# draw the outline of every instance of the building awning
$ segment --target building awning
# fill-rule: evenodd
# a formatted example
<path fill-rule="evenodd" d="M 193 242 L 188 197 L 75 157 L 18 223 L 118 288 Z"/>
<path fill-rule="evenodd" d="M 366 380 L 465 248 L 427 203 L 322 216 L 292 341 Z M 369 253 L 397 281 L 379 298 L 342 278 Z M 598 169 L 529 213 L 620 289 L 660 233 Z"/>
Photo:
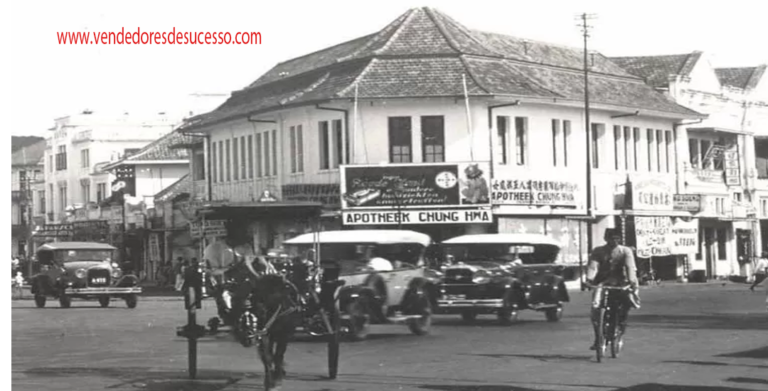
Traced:
<path fill-rule="evenodd" d="M 654 217 L 658 216 L 669 217 L 692 217 L 691 212 L 685 211 L 665 211 L 643 210 L 628 210 L 625 212 L 627 216 L 643 216 Z M 623 211 L 616 211 L 614 215 L 621 215 Z"/>
<path fill-rule="evenodd" d="M 206 219 L 225 220 L 231 220 L 250 219 L 254 220 L 267 219 L 308 219 L 319 218 L 322 212 L 323 204 L 314 202 L 288 201 L 280 201 L 278 202 L 248 202 L 205 204 L 198 211 L 198 215 Z"/>

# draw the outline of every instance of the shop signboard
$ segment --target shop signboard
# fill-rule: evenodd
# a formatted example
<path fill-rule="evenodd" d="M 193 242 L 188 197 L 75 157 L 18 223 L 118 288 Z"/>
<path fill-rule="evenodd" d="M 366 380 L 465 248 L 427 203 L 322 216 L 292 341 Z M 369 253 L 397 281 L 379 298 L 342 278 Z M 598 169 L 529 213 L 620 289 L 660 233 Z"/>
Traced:
<path fill-rule="evenodd" d="M 493 214 L 489 208 L 483 209 L 451 209 L 406 210 L 393 210 L 343 211 L 342 216 L 344 225 L 394 225 L 403 224 L 407 225 L 420 224 L 487 224 L 493 222 Z"/>
<path fill-rule="evenodd" d="M 522 205 L 564 207 L 574 208 L 581 205 L 584 199 L 583 195 L 584 189 L 580 181 L 566 175 L 551 175 L 541 172 L 524 171 L 526 172 L 504 172 L 496 173 L 491 183 L 491 200 L 494 205 Z"/>
<path fill-rule="evenodd" d="M 701 201 L 702 203 L 702 198 L 700 194 L 674 194 L 673 199 L 673 210 L 678 211 L 686 211 L 690 212 L 697 213 L 702 210 Z"/>
<path fill-rule="evenodd" d="M 666 216 L 643 217 L 635 216 L 635 229 L 637 248 L 637 256 L 641 258 L 660 257 L 664 256 L 697 253 L 699 236 L 698 229 L 698 220 L 694 219 L 687 221 L 680 218 L 673 218 Z"/>
<path fill-rule="evenodd" d="M 385 164 L 379 165 L 350 165 L 341 167 L 341 208 L 346 211 L 359 210 L 391 210 L 430 209 L 477 208 L 490 206 L 489 165 L 486 161 L 470 163 Z"/>
<path fill-rule="evenodd" d="M 728 147 L 724 154 L 725 181 L 728 186 L 738 186 L 741 184 L 740 175 L 740 171 L 738 147 L 735 143 Z"/>
<path fill-rule="evenodd" d="M 223 237 L 227 235 L 227 232 L 225 224 L 227 222 L 224 220 L 207 220 L 203 221 L 194 222 L 190 223 L 190 234 L 193 238 L 210 237 Z"/>
<path fill-rule="evenodd" d="M 657 180 L 647 180 L 632 183 L 632 209 L 636 210 L 653 211 L 673 211 L 673 193 L 670 185 L 664 182 Z"/>

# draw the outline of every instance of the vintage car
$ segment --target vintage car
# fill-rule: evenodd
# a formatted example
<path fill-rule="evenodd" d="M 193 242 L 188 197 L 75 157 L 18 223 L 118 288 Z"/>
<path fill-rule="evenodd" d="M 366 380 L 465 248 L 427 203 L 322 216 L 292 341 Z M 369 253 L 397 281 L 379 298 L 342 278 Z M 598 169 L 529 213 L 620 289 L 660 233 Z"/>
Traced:
<path fill-rule="evenodd" d="M 302 234 L 283 243 L 289 254 L 307 259 L 318 258 L 323 269 L 338 269 L 339 279 L 344 282 L 335 295 L 341 313 L 342 329 L 353 341 L 366 338 L 371 323 L 394 323 L 405 322 L 413 334 L 422 335 L 427 333 L 431 325 L 433 298 L 429 297 L 435 286 L 431 272 L 425 267 L 424 252 L 431 242 L 430 236 L 416 232 L 404 230 L 349 230 L 345 231 L 329 231 Z M 391 264 L 391 270 L 375 270 L 368 265 L 373 258 L 383 259 Z"/>
<path fill-rule="evenodd" d="M 114 259 L 115 247 L 107 244 L 88 242 L 57 242 L 46 244 L 38 248 L 36 260 L 40 267 L 40 272 L 30 279 L 31 290 L 38 308 L 45 307 L 47 297 L 57 298 L 62 308 L 70 308 L 72 298 L 85 299 L 97 299 L 102 307 L 107 307 L 112 297 L 124 299 L 128 308 L 136 308 L 138 295 L 142 291 L 138 285 L 138 278 L 131 274 L 124 274 Z"/>
<path fill-rule="evenodd" d="M 477 234 L 457 237 L 442 242 L 444 277 L 438 286 L 437 313 L 459 313 L 465 321 L 472 321 L 480 314 L 495 313 L 502 325 L 517 320 L 519 310 L 528 309 L 544 312 L 548 321 L 555 322 L 562 318 L 563 303 L 570 301 L 563 277 L 565 266 L 556 263 L 560 249 L 560 243 L 545 235 L 533 234 Z"/>

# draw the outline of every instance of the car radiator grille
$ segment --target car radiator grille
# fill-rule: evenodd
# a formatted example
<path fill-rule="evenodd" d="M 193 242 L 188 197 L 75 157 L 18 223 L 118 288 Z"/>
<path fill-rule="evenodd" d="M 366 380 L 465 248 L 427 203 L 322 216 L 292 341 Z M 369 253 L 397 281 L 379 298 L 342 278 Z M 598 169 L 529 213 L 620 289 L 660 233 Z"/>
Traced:
<path fill-rule="evenodd" d="M 110 274 L 109 270 L 103 269 L 92 269 L 88 271 L 87 279 L 87 283 L 89 287 L 101 287 L 108 286 L 110 282 Z"/>
<path fill-rule="evenodd" d="M 446 271 L 445 278 L 445 284 L 472 284 L 473 275 L 472 271 L 469 269 L 451 269 Z"/>

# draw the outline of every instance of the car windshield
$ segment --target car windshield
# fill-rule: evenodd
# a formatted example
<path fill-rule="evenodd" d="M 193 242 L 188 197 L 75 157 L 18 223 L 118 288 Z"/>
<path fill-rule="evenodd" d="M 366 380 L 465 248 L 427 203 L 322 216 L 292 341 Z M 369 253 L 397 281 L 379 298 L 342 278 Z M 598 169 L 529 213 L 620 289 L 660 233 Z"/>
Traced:
<path fill-rule="evenodd" d="M 365 264 L 373 257 L 380 257 L 392 262 L 398 261 L 405 264 L 418 265 L 423 253 L 424 247 L 419 244 L 411 243 L 387 244 L 333 243 L 333 244 L 321 244 L 321 257 L 323 263 L 330 262 L 338 263 L 341 267 L 341 273 L 351 272 L 355 269 Z M 305 244 L 301 245 L 286 245 L 286 251 L 292 256 L 297 256 L 306 259 L 312 257 L 312 251 L 314 246 L 311 244 Z"/>
<path fill-rule="evenodd" d="M 451 244 L 443 245 L 443 254 L 445 259 L 449 255 L 453 257 L 454 261 L 470 263 L 481 261 L 485 262 L 490 261 L 502 263 L 509 263 L 514 262 L 518 259 L 523 265 L 547 264 L 556 262 L 559 251 L 557 246 L 545 244 L 534 244 L 522 243 L 518 244 L 506 243 L 500 244 L 474 243 L 472 244 Z"/>
<path fill-rule="evenodd" d="M 66 263 L 72 262 L 93 261 L 111 261 L 112 254 L 112 250 L 88 250 L 83 249 L 79 250 L 64 250 L 56 251 L 55 258 L 61 262 Z"/>

